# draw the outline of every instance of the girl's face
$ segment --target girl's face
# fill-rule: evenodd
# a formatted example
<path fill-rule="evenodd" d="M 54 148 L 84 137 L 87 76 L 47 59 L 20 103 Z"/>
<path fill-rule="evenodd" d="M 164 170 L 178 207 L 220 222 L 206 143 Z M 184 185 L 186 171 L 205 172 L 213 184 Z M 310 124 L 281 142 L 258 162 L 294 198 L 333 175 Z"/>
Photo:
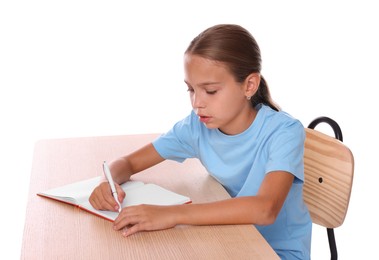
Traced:
<path fill-rule="evenodd" d="M 256 112 L 252 107 L 249 100 L 247 100 L 247 96 L 252 96 L 251 87 L 248 81 L 241 83 L 236 82 L 232 75 L 223 63 L 203 58 L 197 55 L 186 54 L 184 58 L 185 82 L 188 87 L 192 106 L 200 121 L 204 123 L 208 128 L 213 129 L 217 128 L 224 133 L 230 135 L 238 134 L 247 129 L 255 118 Z"/>

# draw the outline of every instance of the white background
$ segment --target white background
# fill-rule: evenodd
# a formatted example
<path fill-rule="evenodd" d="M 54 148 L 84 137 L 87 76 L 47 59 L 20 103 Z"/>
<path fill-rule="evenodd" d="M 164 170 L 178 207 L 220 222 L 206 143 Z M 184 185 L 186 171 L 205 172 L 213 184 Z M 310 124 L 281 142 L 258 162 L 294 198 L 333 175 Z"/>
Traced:
<path fill-rule="evenodd" d="M 0 100 L 1 222 L 1 253 L 9 259 L 20 259 L 21 246 L 34 143 L 39 139 L 160 132 L 164 132 L 191 110 L 183 78 L 182 55 L 190 40 L 207 27 L 220 23 L 237 23 L 251 31 L 261 47 L 263 62 L 262 72 L 269 84 L 273 97 L 283 109 L 299 119 L 305 126 L 316 117 L 324 115 L 334 118 L 341 126 L 346 144 L 352 149 L 356 161 L 354 185 L 348 213 L 344 225 L 335 231 L 340 259 L 366 259 L 377 254 L 375 239 L 379 231 L 375 212 L 379 193 L 377 183 L 377 107 L 379 45 L 378 34 L 379 16 L 375 1 L 228 1 L 85 1 L 81 0 L 53 1 L 5 1 L 0 2 Z M 315 228 L 313 259 L 329 259 L 325 231 Z"/>

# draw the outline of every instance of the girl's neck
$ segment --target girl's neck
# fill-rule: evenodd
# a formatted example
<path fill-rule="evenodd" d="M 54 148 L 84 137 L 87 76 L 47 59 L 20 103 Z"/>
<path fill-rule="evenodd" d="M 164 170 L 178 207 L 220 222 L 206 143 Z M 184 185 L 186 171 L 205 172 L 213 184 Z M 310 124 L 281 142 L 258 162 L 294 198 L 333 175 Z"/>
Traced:
<path fill-rule="evenodd" d="M 218 130 L 227 135 L 236 135 L 241 133 L 247 130 L 255 120 L 257 114 L 257 110 L 253 108 L 250 108 L 247 113 L 239 118 L 238 117 L 238 122 L 234 122 L 240 124 L 236 127 L 223 129 L 219 128 L 220 129 Z"/>

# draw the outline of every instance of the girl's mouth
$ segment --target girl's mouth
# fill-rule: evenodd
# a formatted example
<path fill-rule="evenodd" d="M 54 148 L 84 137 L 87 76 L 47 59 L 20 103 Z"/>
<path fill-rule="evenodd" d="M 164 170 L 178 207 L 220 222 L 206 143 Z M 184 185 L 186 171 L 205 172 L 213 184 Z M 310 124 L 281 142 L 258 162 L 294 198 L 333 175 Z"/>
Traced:
<path fill-rule="evenodd" d="M 211 118 L 212 117 L 199 115 L 199 120 L 204 123 L 208 123 Z"/>

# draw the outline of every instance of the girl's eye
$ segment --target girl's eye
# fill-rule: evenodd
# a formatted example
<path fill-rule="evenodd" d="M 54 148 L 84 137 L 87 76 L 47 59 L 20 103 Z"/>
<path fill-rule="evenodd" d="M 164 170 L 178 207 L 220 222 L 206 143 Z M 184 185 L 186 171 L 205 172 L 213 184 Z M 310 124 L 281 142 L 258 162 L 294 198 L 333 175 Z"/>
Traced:
<path fill-rule="evenodd" d="M 193 92 L 194 91 L 193 88 L 188 88 L 187 91 L 189 92 Z"/>
<path fill-rule="evenodd" d="M 211 95 L 216 94 L 217 91 L 206 91 L 206 93 Z"/>

